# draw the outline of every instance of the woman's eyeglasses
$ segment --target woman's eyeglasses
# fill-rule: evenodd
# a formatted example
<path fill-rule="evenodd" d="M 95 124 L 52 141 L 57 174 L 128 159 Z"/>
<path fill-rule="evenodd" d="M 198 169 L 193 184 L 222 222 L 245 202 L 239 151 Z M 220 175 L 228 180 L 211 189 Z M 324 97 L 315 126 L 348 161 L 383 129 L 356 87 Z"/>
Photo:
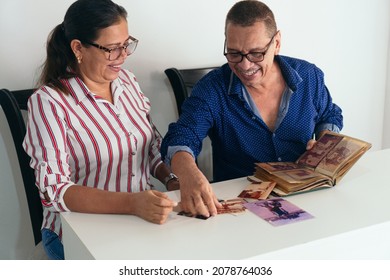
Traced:
<path fill-rule="evenodd" d="M 135 38 L 131 36 L 130 35 L 126 41 L 128 41 L 125 45 L 113 48 L 108 48 L 95 43 L 89 42 L 84 42 L 84 43 L 95 47 L 102 50 L 107 53 L 108 53 L 108 60 L 112 61 L 117 59 L 122 55 L 122 51 L 124 50 L 127 56 L 131 55 L 135 50 L 137 46 L 138 42 L 139 41 Z"/>

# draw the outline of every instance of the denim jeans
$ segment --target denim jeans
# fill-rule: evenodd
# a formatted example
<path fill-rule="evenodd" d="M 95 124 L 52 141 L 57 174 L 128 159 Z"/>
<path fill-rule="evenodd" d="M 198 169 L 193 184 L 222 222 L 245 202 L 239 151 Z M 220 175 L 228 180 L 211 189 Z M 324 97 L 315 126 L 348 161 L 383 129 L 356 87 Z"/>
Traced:
<path fill-rule="evenodd" d="M 42 244 L 45 251 L 49 259 L 54 260 L 64 260 L 64 250 L 63 245 L 61 241 L 56 233 L 48 229 L 43 229 L 41 230 L 42 236 Z"/>

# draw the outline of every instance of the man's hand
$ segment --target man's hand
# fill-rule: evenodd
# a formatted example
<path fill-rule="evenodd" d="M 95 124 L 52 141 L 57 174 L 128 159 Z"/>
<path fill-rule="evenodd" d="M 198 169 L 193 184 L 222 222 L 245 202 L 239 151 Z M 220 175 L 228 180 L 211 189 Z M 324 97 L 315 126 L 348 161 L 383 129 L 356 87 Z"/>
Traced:
<path fill-rule="evenodd" d="M 312 139 L 308 141 L 306 148 L 306 150 L 308 150 L 312 149 L 314 145 L 316 142 L 316 140 Z M 319 139 L 322 135 L 326 133 L 327 130 L 322 130 L 324 131 L 319 132 L 317 136 L 316 134 L 316 139 Z"/>
<path fill-rule="evenodd" d="M 314 145 L 316 142 L 316 140 L 312 139 L 308 141 L 306 148 L 306 150 L 308 150 L 312 149 Z"/>
<path fill-rule="evenodd" d="M 199 214 L 207 217 L 217 215 L 217 208 L 223 207 L 218 201 L 214 193 L 210 184 L 205 176 L 198 168 L 192 156 L 185 152 L 177 152 L 175 155 L 171 163 L 172 171 L 178 176 L 180 181 L 181 201 L 181 207 L 183 211 L 194 214 L 194 215 Z"/>

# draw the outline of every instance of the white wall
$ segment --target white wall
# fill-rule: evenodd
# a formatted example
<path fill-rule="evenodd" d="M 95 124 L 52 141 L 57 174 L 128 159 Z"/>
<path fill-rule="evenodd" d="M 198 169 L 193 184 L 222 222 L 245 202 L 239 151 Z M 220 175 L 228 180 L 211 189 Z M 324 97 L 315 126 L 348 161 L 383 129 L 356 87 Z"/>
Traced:
<path fill-rule="evenodd" d="M 387 75 L 386 92 L 387 94 L 385 100 L 384 125 L 383 123 L 383 148 L 390 148 L 390 130 L 388 129 L 390 126 L 390 75 L 390 37 L 389 35 L 389 39 L 388 46 L 389 44 L 387 62 L 388 60 L 387 67 Z M 390 31 L 389 29 L 389 33 L 390 35 Z"/>
<path fill-rule="evenodd" d="M 367 140 L 373 144 L 372 150 L 377 150 L 390 145 L 390 137 L 383 133 L 383 128 L 389 126 L 388 116 L 384 117 L 386 92 L 390 95 L 386 81 L 389 75 L 388 64 L 390 25 L 390 2 L 386 0 L 332 0 L 324 1 L 302 0 L 264 0 L 274 11 L 282 36 L 282 54 L 303 58 L 311 61 L 324 70 L 326 81 L 336 103 L 342 107 L 345 119 L 344 133 Z M 223 37 L 225 15 L 236 0 L 142 0 L 118 0 L 117 2 L 125 7 L 129 14 L 128 20 L 131 34 L 140 40 L 137 50 L 124 65 L 135 73 L 145 93 L 151 100 L 154 121 L 162 134 L 166 133 L 168 124 L 177 118 L 173 94 L 163 70 L 169 67 L 185 68 L 218 65 L 225 62 L 223 55 Z M 61 22 L 67 8 L 74 0 L 53 1 L 49 0 L 1 0 L 0 5 L 0 37 L 2 41 L 0 49 L 0 88 L 19 89 L 33 87 L 38 73 L 38 68 L 45 56 L 45 43 L 48 34 L 53 27 Z M 0 183 L 0 205 L 5 201 L 18 201 L 17 193 L 6 191 L 18 178 L 7 178 L 15 175 L 7 171 L 13 169 L 16 160 L 8 160 L 7 146 L 12 145 L 3 132 L 5 126 L 1 124 L 0 139 L 1 178 Z M 7 226 L 16 234 L 10 235 L 9 240 L 15 241 L 21 225 L 21 221 L 14 218 L 4 218 L 4 211 L 0 212 L 1 221 L 15 221 Z M 2 254 L 4 247 L 0 247 L 0 258 L 8 258 L 9 254 Z M 15 217 L 19 218 L 20 214 L 16 212 Z M 389 100 L 386 108 L 390 107 Z"/>

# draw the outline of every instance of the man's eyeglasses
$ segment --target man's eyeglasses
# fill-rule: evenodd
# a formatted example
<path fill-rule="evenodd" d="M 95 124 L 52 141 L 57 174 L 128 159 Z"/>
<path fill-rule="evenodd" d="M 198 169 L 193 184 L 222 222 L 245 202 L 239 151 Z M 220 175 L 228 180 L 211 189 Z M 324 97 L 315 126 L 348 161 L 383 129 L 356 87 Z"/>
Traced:
<path fill-rule="evenodd" d="M 90 42 L 83 42 L 85 43 L 100 49 L 108 53 L 108 60 L 112 61 L 117 59 L 122 55 L 122 51 L 124 50 L 127 56 L 128 56 L 134 52 L 136 48 L 138 43 L 137 39 L 131 36 L 130 35 L 126 41 L 128 41 L 125 45 L 113 48 L 109 48 Z"/>
<path fill-rule="evenodd" d="M 265 51 L 261 52 L 250 52 L 246 54 L 244 54 L 240 52 L 226 52 L 226 41 L 225 39 L 224 51 L 224 55 L 229 62 L 234 63 L 240 63 L 243 59 L 245 56 L 248 61 L 253 62 L 259 62 L 263 61 L 266 54 L 270 47 L 277 32 L 272 36 L 272 37 L 270 41 L 265 47 Z"/>

